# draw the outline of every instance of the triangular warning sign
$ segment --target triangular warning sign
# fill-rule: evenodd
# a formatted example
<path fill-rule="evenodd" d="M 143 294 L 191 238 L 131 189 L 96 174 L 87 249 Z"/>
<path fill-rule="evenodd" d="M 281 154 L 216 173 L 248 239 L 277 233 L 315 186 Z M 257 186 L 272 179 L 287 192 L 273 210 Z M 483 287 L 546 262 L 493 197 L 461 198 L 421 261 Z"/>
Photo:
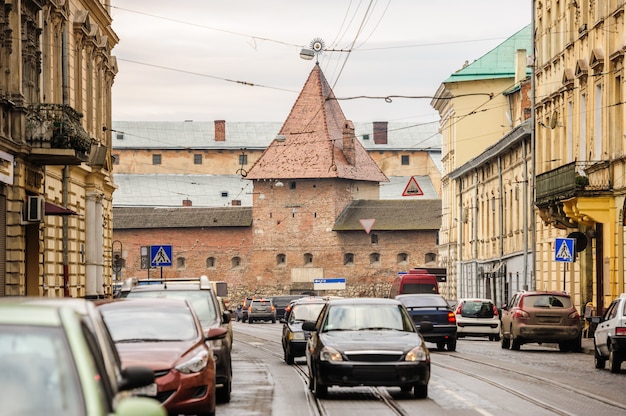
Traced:
<path fill-rule="evenodd" d="M 409 181 L 403 192 L 402 196 L 423 196 L 424 194 L 417 182 L 414 176 L 412 176 Z"/>
<path fill-rule="evenodd" d="M 359 220 L 361 224 L 365 230 L 367 234 L 369 234 L 375 222 L 375 219 L 363 219 Z"/>

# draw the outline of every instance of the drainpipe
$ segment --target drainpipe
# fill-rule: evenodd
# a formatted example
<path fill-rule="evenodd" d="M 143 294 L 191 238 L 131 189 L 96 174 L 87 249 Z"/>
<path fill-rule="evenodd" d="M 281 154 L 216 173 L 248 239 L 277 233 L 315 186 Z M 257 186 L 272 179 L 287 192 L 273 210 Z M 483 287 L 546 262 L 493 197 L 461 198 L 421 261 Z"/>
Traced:
<path fill-rule="evenodd" d="M 474 194 L 473 209 L 474 213 L 473 218 L 474 219 L 473 226 L 473 237 L 474 245 L 473 250 L 474 272 L 474 291 L 473 295 L 476 296 L 478 292 L 478 273 L 477 275 L 478 267 L 478 213 L 479 215 L 478 206 L 478 196 L 479 192 L 478 188 L 479 184 L 478 182 L 479 178 L 478 171 L 476 170 L 474 171 L 475 181 Z"/>
<path fill-rule="evenodd" d="M 70 297 L 69 278 L 69 220 L 67 216 L 63 216 L 63 240 L 62 244 L 63 248 L 63 275 L 64 297 Z M 62 96 L 63 104 L 66 105 L 69 103 L 68 90 L 68 67 L 67 44 L 67 25 L 65 25 L 62 34 Z M 62 195 L 62 199 L 63 207 L 68 208 L 69 166 L 66 165 L 63 170 Z"/>
<path fill-rule="evenodd" d="M 526 150 L 526 146 L 523 146 L 524 174 L 524 215 L 523 219 L 524 231 L 524 250 L 523 255 L 524 259 L 524 289 L 528 289 L 529 272 L 528 261 L 529 249 L 532 249 L 532 271 L 533 277 L 536 273 L 536 257 L 535 253 L 536 241 L 536 227 L 534 215 L 535 187 L 535 166 L 536 162 L 535 135 L 535 104 L 536 100 L 535 93 L 535 66 L 536 61 L 535 12 L 535 0 L 532 0 L 532 6 L 531 20 L 532 40 L 533 53 L 532 55 L 530 96 L 531 100 L 531 129 L 530 136 L 531 158 L 530 175 L 527 175 Z M 529 247 L 528 223 L 528 217 L 532 212 L 532 216 L 530 237 L 531 243 L 531 247 Z M 531 213 L 527 212 L 532 202 Z M 531 279 L 531 290 L 535 285 Z"/>
<path fill-rule="evenodd" d="M 462 192 L 463 194 L 462 178 L 458 178 L 457 181 L 459 207 L 458 208 L 459 218 L 456 219 L 458 228 L 457 237 L 457 256 L 458 260 L 457 263 L 459 266 L 457 272 L 457 297 L 460 298 L 465 297 L 464 284 L 465 284 L 463 260 L 463 255 L 462 250 L 463 244 L 463 229 L 464 225 Z M 463 291 L 459 293 L 459 288 Z M 453 223 L 454 219 L 450 222 Z"/>

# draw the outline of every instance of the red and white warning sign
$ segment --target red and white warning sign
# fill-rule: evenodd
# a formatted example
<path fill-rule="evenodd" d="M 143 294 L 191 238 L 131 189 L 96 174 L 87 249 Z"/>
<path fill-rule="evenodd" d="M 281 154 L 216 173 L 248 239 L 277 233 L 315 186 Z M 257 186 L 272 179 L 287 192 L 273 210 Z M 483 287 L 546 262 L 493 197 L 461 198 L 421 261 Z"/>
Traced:
<path fill-rule="evenodd" d="M 359 219 L 360 222 L 367 234 L 369 234 L 375 222 L 375 219 Z"/>
<path fill-rule="evenodd" d="M 402 196 L 423 196 L 424 194 L 417 182 L 414 176 L 412 176 L 409 181 L 403 192 Z"/>

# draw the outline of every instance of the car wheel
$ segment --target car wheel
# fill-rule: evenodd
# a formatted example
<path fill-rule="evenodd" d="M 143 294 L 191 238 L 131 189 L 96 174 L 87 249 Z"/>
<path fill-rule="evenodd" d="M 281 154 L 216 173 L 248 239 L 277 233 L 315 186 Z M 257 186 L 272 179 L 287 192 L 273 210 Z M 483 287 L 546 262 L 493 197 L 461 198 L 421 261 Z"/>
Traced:
<path fill-rule="evenodd" d="M 501 335 L 498 334 L 494 335 L 493 339 L 495 340 L 493 341 L 500 341 L 500 336 Z"/>
<path fill-rule="evenodd" d="M 326 398 L 328 395 L 328 386 L 322 384 L 318 381 L 318 377 L 316 375 L 314 378 L 314 388 L 315 396 L 320 399 Z"/>
<path fill-rule="evenodd" d="M 437 345 L 437 350 L 439 351 L 443 351 L 445 348 L 446 343 L 444 341 L 440 341 L 436 343 Z"/>
<path fill-rule="evenodd" d="M 502 337 L 501 335 L 501 348 L 504 349 L 509 349 L 510 347 L 510 338 L 507 337 L 503 335 Z"/>
<path fill-rule="evenodd" d="M 614 353 L 616 352 L 609 345 L 609 355 L 608 359 L 611 373 L 619 373 L 620 371 L 621 364 L 621 360 L 618 353 Z"/>
<path fill-rule="evenodd" d="M 520 350 L 521 344 L 520 340 L 516 337 L 512 337 L 512 338 L 510 341 L 510 349 L 513 350 Z"/>
<path fill-rule="evenodd" d="M 604 369 L 606 364 L 606 358 L 600 355 L 597 350 L 594 353 L 594 360 L 595 368 L 598 369 Z"/>
<path fill-rule="evenodd" d="M 248 319 L 248 323 L 251 324 L 253 323 L 253 319 L 249 318 Z"/>
<path fill-rule="evenodd" d="M 308 385 L 309 391 L 313 392 L 314 390 L 314 380 L 312 376 L 311 375 L 311 370 L 309 370 Z"/>
<path fill-rule="evenodd" d="M 414 394 L 415 398 L 422 399 L 427 398 L 428 394 L 428 386 L 427 384 L 423 385 L 417 383 L 414 387 Z"/>
<path fill-rule="evenodd" d="M 292 354 L 290 353 L 289 349 L 286 349 L 285 352 L 285 360 L 288 365 L 293 365 L 294 363 L 294 358 Z"/>
<path fill-rule="evenodd" d="M 457 342 L 456 338 L 452 339 L 449 339 L 447 342 L 447 350 L 450 351 L 454 351 L 456 350 L 456 346 Z"/>
<path fill-rule="evenodd" d="M 216 390 L 216 400 L 220 403 L 226 403 L 230 402 L 231 398 L 231 383 L 232 382 L 228 381 L 223 384 L 223 386 L 217 389 Z"/>

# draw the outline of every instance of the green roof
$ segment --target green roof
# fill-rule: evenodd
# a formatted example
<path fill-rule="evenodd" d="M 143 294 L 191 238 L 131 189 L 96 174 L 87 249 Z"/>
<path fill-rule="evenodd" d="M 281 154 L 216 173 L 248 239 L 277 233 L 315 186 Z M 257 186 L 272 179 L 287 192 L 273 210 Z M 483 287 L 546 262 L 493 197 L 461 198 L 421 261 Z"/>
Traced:
<path fill-rule="evenodd" d="M 527 55 L 533 55 L 532 31 L 531 25 L 528 25 L 510 37 L 498 46 L 470 64 L 452 74 L 444 83 L 470 81 L 500 78 L 511 78 L 515 76 L 515 69 L 516 51 L 522 49 L 527 50 Z M 527 74 L 531 75 L 531 68 L 527 68 Z"/>

